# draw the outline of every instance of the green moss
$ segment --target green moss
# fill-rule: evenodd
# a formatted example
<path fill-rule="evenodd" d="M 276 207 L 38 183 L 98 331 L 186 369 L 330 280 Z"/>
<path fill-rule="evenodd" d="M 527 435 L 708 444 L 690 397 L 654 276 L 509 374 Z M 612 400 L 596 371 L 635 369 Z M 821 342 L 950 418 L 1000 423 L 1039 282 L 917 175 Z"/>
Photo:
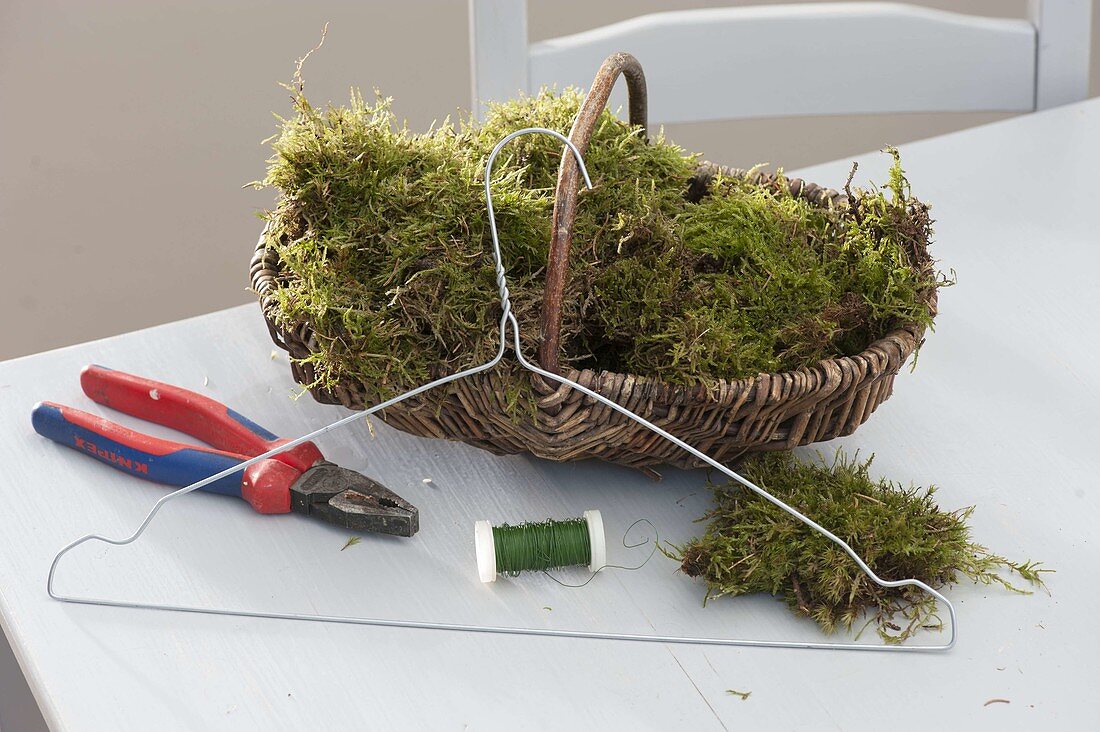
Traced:
<path fill-rule="evenodd" d="M 891 171 L 889 198 L 875 190 L 855 192 L 853 207 L 834 210 L 817 209 L 790 194 L 783 185 L 759 186 L 737 179 L 717 179 L 690 200 L 687 193 L 698 159 L 658 136 L 647 143 L 639 132 L 604 111 L 585 159 L 596 188 L 580 194 L 562 332 L 565 364 L 655 376 L 685 384 L 807 366 L 822 358 L 857 352 L 901 321 L 931 324 L 926 295 L 937 283 L 923 246 L 930 235 L 927 208 L 911 197 L 899 164 Z M 372 384 L 380 396 L 395 394 L 435 376 L 484 361 L 496 351 L 495 330 L 499 317 L 481 179 L 489 150 L 507 133 L 533 124 L 567 132 L 583 98 L 577 91 L 547 92 L 491 107 L 484 123 L 443 124 L 417 135 L 398 122 L 387 99 L 368 104 L 356 93 L 346 107 L 313 108 L 298 87 L 293 87 L 295 108 L 276 136 L 265 184 L 280 191 L 279 206 L 268 214 L 268 242 L 282 259 L 283 275 L 275 294 L 278 319 L 287 326 L 309 321 L 318 340 L 311 356 L 319 384 L 327 387 L 347 378 Z M 515 310 L 528 345 L 536 343 L 560 146 L 546 135 L 515 139 L 498 159 L 493 180 L 494 200 Z"/>
<path fill-rule="evenodd" d="M 383 392 L 396 392 L 402 385 L 423 382 L 437 369 L 460 368 L 495 351 L 486 324 L 495 319 L 493 272 L 485 241 L 488 235 L 483 196 L 473 182 L 478 170 L 465 153 L 461 135 L 446 124 L 425 135 L 414 135 L 396 122 L 387 99 L 370 106 L 356 95 L 348 107 L 317 110 L 299 95 L 295 114 L 272 144 L 275 152 L 265 183 L 281 191 L 280 204 L 269 216 L 268 241 L 277 249 L 287 276 L 276 293 L 279 317 L 284 323 L 311 322 L 320 348 L 312 357 L 320 382 L 331 384 L 349 374 L 368 374 Z M 514 180 L 515 175 L 500 178 L 499 223 L 510 261 L 535 262 L 546 257 L 545 239 L 531 224 L 545 218 L 542 201 Z M 521 292 L 532 283 L 519 271 L 515 285 Z"/>
<path fill-rule="evenodd" d="M 667 552 L 682 562 L 683 572 L 706 581 L 708 599 L 762 592 L 780 597 L 794 613 L 812 618 L 827 632 L 850 628 L 866 616 L 882 638 L 890 642 L 902 642 L 920 627 L 939 626 L 935 599 L 915 588 L 888 589 L 874 584 L 838 546 L 763 498 L 735 483 L 714 487 L 715 507 L 704 519 L 710 521 L 703 536 Z M 1042 585 L 1041 570 L 1036 562 L 1013 562 L 972 541 L 967 523 L 974 507 L 948 512 L 937 507 L 933 488 L 905 487 L 887 480 L 870 477 L 870 460 L 849 459 L 838 453 L 831 464 L 798 460 L 792 453 L 769 453 L 748 460 L 740 470 L 745 477 L 827 528 L 849 544 L 879 576 L 889 580 L 916 578 L 937 589 L 965 578 L 985 584 L 997 583 L 1013 591 L 1022 591 L 997 572 L 1007 569 L 1034 585 Z"/>
<path fill-rule="evenodd" d="M 683 149 L 665 140 L 662 133 L 647 144 L 639 129 L 631 128 L 605 109 L 597 123 L 584 159 L 595 188 L 581 191 L 574 231 L 574 270 L 582 270 L 633 243 L 647 245 L 655 241 L 666 241 L 673 236 L 672 220 L 684 207 L 684 194 L 696 166 L 697 156 L 688 155 Z M 474 156 L 481 162 L 502 137 L 520 128 L 534 126 L 568 133 L 584 97 L 572 87 L 559 95 L 549 90 L 490 107 L 481 126 L 466 125 Z M 515 171 L 522 186 L 537 192 L 550 211 L 562 152 L 562 143 L 546 135 L 531 135 L 513 140 L 498 159 L 497 170 Z M 548 214 L 542 221 L 545 242 L 549 240 L 550 218 Z"/>

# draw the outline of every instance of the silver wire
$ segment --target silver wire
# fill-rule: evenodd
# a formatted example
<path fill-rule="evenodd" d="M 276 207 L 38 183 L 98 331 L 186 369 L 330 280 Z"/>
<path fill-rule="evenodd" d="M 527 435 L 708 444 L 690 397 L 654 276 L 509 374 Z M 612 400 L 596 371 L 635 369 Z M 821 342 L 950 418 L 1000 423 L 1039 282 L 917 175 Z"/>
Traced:
<path fill-rule="evenodd" d="M 675 436 L 608 398 L 570 379 L 543 369 L 523 357 L 519 324 L 511 310 L 510 296 L 498 238 L 491 188 L 491 174 L 494 161 L 503 147 L 518 136 L 529 134 L 547 134 L 561 141 L 575 157 L 587 188 L 593 188 L 583 157 L 572 141 L 557 131 L 531 126 L 509 134 L 494 147 L 486 163 L 484 184 L 502 314 L 499 325 L 499 349 L 490 361 L 435 380 L 332 423 L 227 469 L 165 495 L 156 502 L 135 531 L 125 538 L 112 538 L 97 534 L 88 534 L 66 545 L 53 558 L 47 578 L 47 590 L 50 597 L 59 601 L 78 604 L 136 609 L 145 609 L 237 617 L 246 617 L 451 631 L 699 645 L 899 652 L 947 651 L 953 648 L 957 640 L 957 619 L 955 607 L 943 594 L 918 579 L 886 580 L 878 576 L 844 540 L 746 478 Z M 786 640 L 747 639 L 546 629 L 286 612 L 278 612 L 136 602 L 60 594 L 53 586 L 59 561 L 73 549 L 91 540 L 118 546 L 130 544 L 141 536 L 164 505 L 218 480 L 241 471 L 255 463 L 437 387 L 492 368 L 502 361 L 507 345 L 509 324 L 512 331 L 512 350 L 521 366 L 547 379 L 568 386 L 622 414 L 679 447 L 773 504 L 840 547 L 873 582 L 884 588 L 915 587 L 931 595 L 946 606 L 950 620 L 950 637 L 944 645 L 880 645 L 837 642 L 809 642 Z"/>

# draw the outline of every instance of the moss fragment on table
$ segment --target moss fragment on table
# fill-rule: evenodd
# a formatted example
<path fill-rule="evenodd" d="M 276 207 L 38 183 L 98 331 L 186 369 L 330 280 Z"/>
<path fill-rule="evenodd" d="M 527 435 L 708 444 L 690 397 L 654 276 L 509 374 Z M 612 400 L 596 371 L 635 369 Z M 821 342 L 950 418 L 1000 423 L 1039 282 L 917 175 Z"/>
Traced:
<path fill-rule="evenodd" d="M 851 628 L 864 620 L 887 642 L 902 642 L 921 628 L 941 628 L 935 598 L 914 587 L 884 588 L 871 581 L 839 546 L 754 492 L 735 483 L 714 486 L 715 507 L 702 519 L 709 522 L 703 535 L 683 545 L 664 549 L 682 563 L 682 571 L 707 583 L 704 603 L 722 597 L 764 592 L 782 599 L 794 613 L 811 618 L 827 632 Z M 973 541 L 968 523 L 974 507 L 945 511 L 938 506 L 934 487 L 908 486 L 870 476 L 871 459 L 849 458 L 838 452 L 832 462 L 804 460 L 787 451 L 750 457 L 740 468 L 741 475 L 842 538 L 879 576 L 887 580 L 915 578 L 937 589 L 965 579 L 1022 593 L 1029 592 L 1004 576 L 1014 574 L 1030 587 L 1042 587 L 1045 570 L 1039 563 L 1012 561 Z"/>

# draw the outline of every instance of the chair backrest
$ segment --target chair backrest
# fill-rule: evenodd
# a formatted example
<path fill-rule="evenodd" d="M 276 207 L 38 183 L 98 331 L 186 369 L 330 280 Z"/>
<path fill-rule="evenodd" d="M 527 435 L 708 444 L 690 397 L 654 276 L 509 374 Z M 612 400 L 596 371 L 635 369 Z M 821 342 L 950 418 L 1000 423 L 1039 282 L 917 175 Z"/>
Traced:
<path fill-rule="evenodd" d="M 473 107 L 480 114 L 483 100 L 505 99 L 549 85 L 587 87 L 604 58 L 615 51 L 626 51 L 639 58 L 648 79 L 651 122 L 679 122 L 760 117 L 861 113 L 948 111 L 1031 111 L 1080 100 L 1087 96 L 1091 0 L 1030 0 L 1028 19 L 995 19 L 893 3 L 838 3 L 733 7 L 657 13 L 534 44 L 528 44 L 526 0 L 469 0 Z M 612 106 L 621 106 L 624 96 L 613 96 Z"/>

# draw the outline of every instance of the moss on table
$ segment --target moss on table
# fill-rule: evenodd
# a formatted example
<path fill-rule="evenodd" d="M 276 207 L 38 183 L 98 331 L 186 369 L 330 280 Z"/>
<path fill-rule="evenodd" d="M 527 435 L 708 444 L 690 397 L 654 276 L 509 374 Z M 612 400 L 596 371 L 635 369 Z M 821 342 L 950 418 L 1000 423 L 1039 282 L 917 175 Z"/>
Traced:
<path fill-rule="evenodd" d="M 923 627 L 940 627 L 935 598 L 916 587 L 885 588 L 873 583 L 839 546 L 758 494 L 733 482 L 714 487 L 715 507 L 702 519 L 709 522 L 702 536 L 665 552 L 682 562 L 683 572 L 706 582 L 706 600 L 762 592 L 779 597 L 797 614 L 810 617 L 828 632 L 850 628 L 865 618 L 887 642 L 901 642 Z M 840 537 L 881 577 L 888 580 L 916 578 L 937 589 L 965 578 L 1022 592 L 999 572 L 1013 573 L 1034 586 L 1041 586 L 1043 569 L 1036 562 L 1015 562 L 993 553 L 972 540 L 968 523 L 973 507 L 946 512 L 938 507 L 934 488 L 909 487 L 870 475 L 871 459 L 848 458 L 838 453 L 832 462 L 801 460 L 788 451 L 753 456 L 739 468 L 742 475 L 775 497 L 808 516 Z"/>

